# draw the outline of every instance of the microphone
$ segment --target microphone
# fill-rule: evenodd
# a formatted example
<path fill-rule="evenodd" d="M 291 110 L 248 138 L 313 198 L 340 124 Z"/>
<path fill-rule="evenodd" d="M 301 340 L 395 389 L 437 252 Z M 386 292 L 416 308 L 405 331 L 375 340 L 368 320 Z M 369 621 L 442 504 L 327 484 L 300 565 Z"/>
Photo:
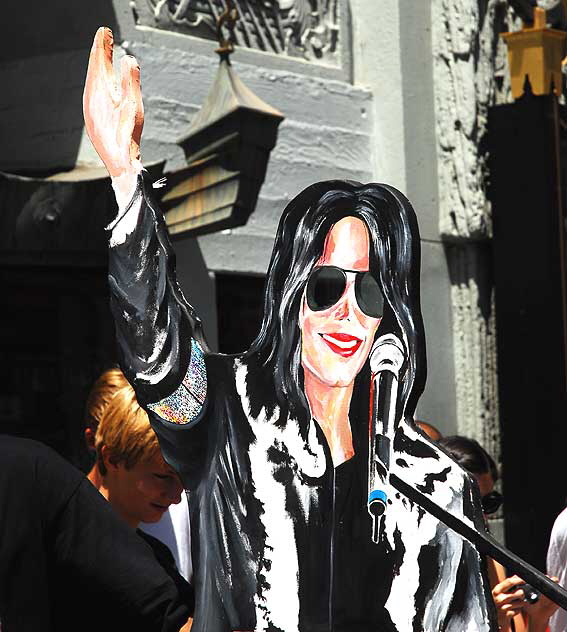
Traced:
<path fill-rule="evenodd" d="M 397 426 L 396 409 L 400 372 L 404 364 L 406 354 L 403 345 L 397 336 L 390 333 L 382 336 L 374 343 L 369 356 L 371 373 L 371 414 L 369 436 L 368 499 L 368 511 L 372 518 L 372 542 L 378 543 L 382 518 L 386 512 L 390 485 L 388 479 L 392 444 Z"/>

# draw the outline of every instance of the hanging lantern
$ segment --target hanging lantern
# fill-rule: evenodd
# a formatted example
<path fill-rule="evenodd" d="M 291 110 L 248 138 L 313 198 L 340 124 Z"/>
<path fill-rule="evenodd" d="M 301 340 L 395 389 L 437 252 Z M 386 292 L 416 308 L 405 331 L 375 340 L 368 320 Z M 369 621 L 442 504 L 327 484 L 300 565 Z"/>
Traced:
<path fill-rule="evenodd" d="M 245 224 L 255 207 L 259 192 L 264 180 L 270 153 L 276 142 L 278 126 L 284 117 L 281 113 L 267 104 L 245 86 L 231 66 L 230 55 L 233 50 L 230 40 L 221 36 L 225 21 L 231 31 L 237 17 L 236 10 L 229 6 L 217 23 L 220 45 L 218 51 L 220 62 L 214 82 L 203 106 L 194 119 L 187 133 L 176 142 L 184 149 L 187 167 L 167 174 L 167 183 L 161 200 L 170 234 L 187 233 L 195 236 Z"/>

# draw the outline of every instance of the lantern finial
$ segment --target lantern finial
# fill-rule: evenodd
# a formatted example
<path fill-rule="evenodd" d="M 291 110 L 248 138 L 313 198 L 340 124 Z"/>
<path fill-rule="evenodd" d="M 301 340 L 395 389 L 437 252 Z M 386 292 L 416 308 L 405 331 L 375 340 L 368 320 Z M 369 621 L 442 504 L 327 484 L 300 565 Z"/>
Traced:
<path fill-rule="evenodd" d="M 238 11 L 234 5 L 233 0 L 227 0 L 225 9 L 219 16 L 216 21 L 217 38 L 219 43 L 219 48 L 215 51 L 220 55 L 221 59 L 228 59 L 230 55 L 234 50 L 232 39 L 233 32 L 236 22 L 239 17 Z M 228 37 L 225 37 L 223 27 L 228 28 Z"/>

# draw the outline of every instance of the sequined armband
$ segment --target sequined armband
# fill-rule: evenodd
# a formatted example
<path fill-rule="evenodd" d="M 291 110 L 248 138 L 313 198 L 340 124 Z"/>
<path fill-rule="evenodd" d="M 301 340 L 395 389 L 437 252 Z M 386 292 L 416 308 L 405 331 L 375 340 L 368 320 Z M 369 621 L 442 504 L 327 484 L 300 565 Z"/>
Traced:
<path fill-rule="evenodd" d="M 206 379 L 206 369 L 202 349 L 196 341 L 192 339 L 191 348 L 191 360 L 186 374 L 181 384 L 174 393 L 156 403 L 149 403 L 147 407 L 164 420 L 176 424 L 188 424 L 198 416 L 204 404 L 207 390 Z"/>

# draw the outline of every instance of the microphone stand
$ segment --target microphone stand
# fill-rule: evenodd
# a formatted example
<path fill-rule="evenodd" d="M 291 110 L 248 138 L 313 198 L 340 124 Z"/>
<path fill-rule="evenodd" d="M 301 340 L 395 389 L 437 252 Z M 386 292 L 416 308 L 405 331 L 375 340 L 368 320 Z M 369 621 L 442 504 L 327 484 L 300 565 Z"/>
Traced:
<path fill-rule="evenodd" d="M 385 334 L 376 341 L 370 353 L 370 364 L 372 376 L 370 432 L 369 445 L 368 510 L 372 518 L 372 541 L 378 543 L 382 520 L 387 509 L 387 502 L 391 487 L 429 513 L 453 531 L 475 546 L 479 552 L 493 558 L 562 608 L 567 612 L 567 591 L 540 571 L 501 545 L 482 527 L 473 526 L 439 506 L 430 498 L 389 470 L 391 453 L 397 424 L 396 413 L 399 375 L 405 359 L 405 350 L 400 340 L 394 334 Z"/>

